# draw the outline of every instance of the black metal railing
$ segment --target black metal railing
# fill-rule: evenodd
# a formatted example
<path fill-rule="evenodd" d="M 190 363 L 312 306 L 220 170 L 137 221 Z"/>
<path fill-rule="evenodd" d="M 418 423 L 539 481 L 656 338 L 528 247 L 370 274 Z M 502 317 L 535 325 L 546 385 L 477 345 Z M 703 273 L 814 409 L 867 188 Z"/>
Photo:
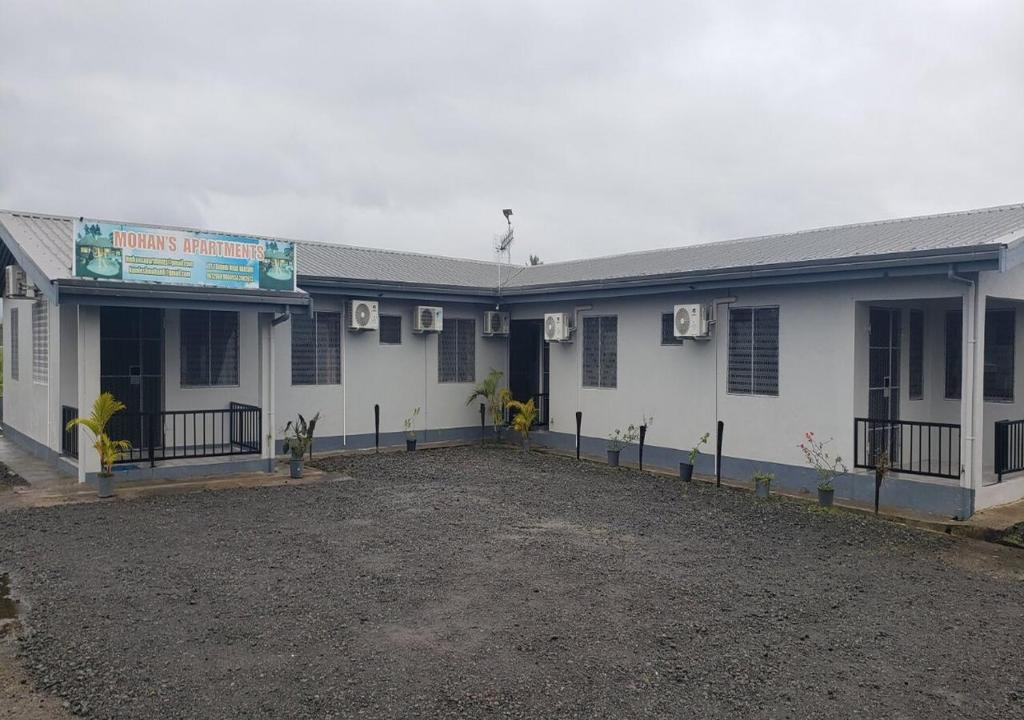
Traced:
<path fill-rule="evenodd" d="M 856 468 L 875 469 L 880 453 L 887 453 L 890 471 L 908 474 L 958 479 L 961 474 L 961 429 L 959 424 L 872 418 L 854 418 L 854 464 Z"/>
<path fill-rule="evenodd" d="M 262 410 L 256 406 L 232 402 L 227 409 L 179 410 L 139 413 L 117 413 L 108 424 L 108 434 L 112 439 L 125 440 L 132 444 L 131 450 L 123 454 L 118 463 L 147 462 L 152 466 L 157 462 L 167 460 L 257 454 L 262 453 Z"/>
<path fill-rule="evenodd" d="M 78 459 L 78 437 L 79 433 L 78 428 L 67 429 L 67 423 L 78 417 L 78 409 L 74 407 L 62 405 L 61 422 L 61 428 L 62 438 L 61 451 L 64 456 Z"/>
<path fill-rule="evenodd" d="M 1024 471 L 1024 420 L 1003 420 L 995 422 L 994 445 L 994 469 L 1000 483 L 1005 474 Z"/>

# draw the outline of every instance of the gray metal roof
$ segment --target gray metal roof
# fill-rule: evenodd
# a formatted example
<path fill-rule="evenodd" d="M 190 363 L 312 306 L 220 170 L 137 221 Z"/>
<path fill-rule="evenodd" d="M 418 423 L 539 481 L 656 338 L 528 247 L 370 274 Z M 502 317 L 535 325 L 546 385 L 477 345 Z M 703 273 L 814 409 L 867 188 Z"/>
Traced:
<path fill-rule="evenodd" d="M 1013 205 L 954 213 L 831 227 L 781 234 L 549 264 L 528 268 L 511 281 L 513 287 L 531 287 L 697 273 L 735 269 L 875 258 L 882 256 L 922 254 L 976 247 L 1005 245 L 1024 236 L 1024 204 Z"/>
<path fill-rule="evenodd" d="M 998 248 L 1024 238 L 1024 203 L 978 210 L 824 228 L 782 234 L 525 267 L 505 268 L 502 283 L 511 293 L 556 286 L 714 273 L 724 270 L 809 265 L 845 260 L 866 260 L 890 256 L 905 256 L 908 262 L 925 255 L 977 248 Z M 493 292 L 497 284 L 498 266 L 490 262 L 352 246 L 289 240 L 298 244 L 299 277 L 326 279 L 353 284 L 374 283 Z M 26 256 L 49 281 L 71 278 L 73 218 L 0 211 L 0 234 L 11 239 L 18 247 L 11 250 Z"/>

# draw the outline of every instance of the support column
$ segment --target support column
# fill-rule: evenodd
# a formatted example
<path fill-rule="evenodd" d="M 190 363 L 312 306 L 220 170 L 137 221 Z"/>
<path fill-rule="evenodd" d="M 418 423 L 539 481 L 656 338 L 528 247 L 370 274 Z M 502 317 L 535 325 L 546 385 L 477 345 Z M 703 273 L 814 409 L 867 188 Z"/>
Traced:
<path fill-rule="evenodd" d="M 982 459 L 983 455 L 984 385 L 984 351 L 985 297 L 978 286 L 980 278 L 967 287 L 962 304 L 962 361 L 960 415 L 961 437 L 961 520 L 970 517 L 974 510 L 974 495 L 981 486 L 983 474 Z"/>
<path fill-rule="evenodd" d="M 95 306 L 78 306 L 77 350 L 78 354 L 78 382 L 77 403 L 79 416 L 87 416 L 100 393 L 100 308 Z M 80 426 L 78 432 L 78 482 L 85 482 L 88 473 L 99 473 L 101 468 L 98 458 L 92 446 L 94 441 L 90 433 Z"/>
<path fill-rule="evenodd" d="M 266 472 L 274 472 L 276 438 L 275 397 L 275 371 L 272 314 L 261 312 L 258 316 L 259 378 L 259 403 L 262 414 L 262 457 L 266 463 Z"/>

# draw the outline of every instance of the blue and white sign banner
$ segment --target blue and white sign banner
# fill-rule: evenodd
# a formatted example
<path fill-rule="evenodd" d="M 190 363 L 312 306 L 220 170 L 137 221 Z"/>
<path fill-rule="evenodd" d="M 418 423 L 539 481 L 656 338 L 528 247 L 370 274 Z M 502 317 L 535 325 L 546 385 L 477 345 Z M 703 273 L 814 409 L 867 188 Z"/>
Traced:
<path fill-rule="evenodd" d="M 77 278 L 245 289 L 295 290 L 295 246 L 289 242 L 207 232 L 165 229 L 143 226 L 107 223 L 85 219 L 74 223 L 74 273 Z"/>

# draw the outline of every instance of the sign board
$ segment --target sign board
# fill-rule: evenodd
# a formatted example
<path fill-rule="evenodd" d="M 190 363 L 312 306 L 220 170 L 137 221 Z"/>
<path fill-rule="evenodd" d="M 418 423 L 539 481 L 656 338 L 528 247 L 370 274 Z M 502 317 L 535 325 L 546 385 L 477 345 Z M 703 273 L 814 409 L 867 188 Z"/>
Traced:
<path fill-rule="evenodd" d="M 80 278 L 244 289 L 295 290 L 295 247 L 289 242 L 207 232 L 164 229 L 137 225 L 109 223 L 85 219 L 74 223 L 74 276 Z"/>

